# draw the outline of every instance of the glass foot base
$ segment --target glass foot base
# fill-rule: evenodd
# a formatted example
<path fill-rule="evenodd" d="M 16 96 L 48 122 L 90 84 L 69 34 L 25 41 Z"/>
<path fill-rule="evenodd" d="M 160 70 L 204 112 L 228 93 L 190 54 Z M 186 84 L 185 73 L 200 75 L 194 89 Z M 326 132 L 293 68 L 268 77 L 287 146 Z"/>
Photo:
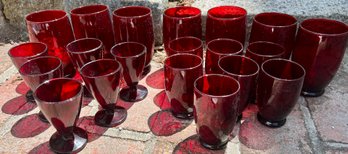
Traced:
<path fill-rule="evenodd" d="M 324 94 L 325 90 L 318 91 L 312 92 L 314 91 L 303 91 L 305 90 L 301 91 L 301 95 L 305 97 L 318 97 Z"/>
<path fill-rule="evenodd" d="M 120 91 L 120 98 L 125 101 L 130 102 L 135 102 L 143 100 L 146 96 L 147 96 L 148 92 L 147 88 L 141 85 L 137 85 L 137 86 L 134 87 L 136 88 L 132 88 L 128 87 L 124 88 Z"/>
<path fill-rule="evenodd" d="M 111 110 L 106 110 L 104 109 L 97 112 L 94 119 L 96 124 L 103 127 L 114 127 L 122 123 L 126 120 L 127 116 L 127 111 L 125 108 L 121 107 L 116 107 L 115 109 Z"/>
<path fill-rule="evenodd" d="M 28 92 L 24 95 L 26 96 L 26 101 L 30 103 L 36 103 L 33 95 L 33 91 L 31 90 L 27 91 Z"/>
<path fill-rule="evenodd" d="M 266 119 L 261 116 L 259 115 L 261 114 L 257 114 L 257 118 L 260 123 L 268 127 L 273 128 L 277 128 L 281 127 L 286 123 L 286 119 L 279 121 L 270 121 Z"/>
<path fill-rule="evenodd" d="M 40 120 L 41 121 L 45 123 L 49 123 L 49 122 L 41 111 L 40 111 L 38 115 L 38 116 Z"/>
<path fill-rule="evenodd" d="M 57 132 L 52 135 L 49 142 L 49 147 L 50 145 L 51 150 L 57 153 L 76 153 L 82 150 L 86 145 L 88 140 L 86 131 L 78 127 L 74 127 L 73 133 L 71 137 L 72 138 L 66 138 Z"/>
<path fill-rule="evenodd" d="M 190 120 L 194 118 L 193 113 L 194 112 L 188 113 L 175 113 L 172 111 L 173 116 L 179 119 Z"/>
<path fill-rule="evenodd" d="M 223 143 L 218 145 L 211 145 L 206 143 L 200 139 L 199 140 L 200 144 L 205 148 L 212 150 L 218 150 L 225 149 L 228 142 Z"/>

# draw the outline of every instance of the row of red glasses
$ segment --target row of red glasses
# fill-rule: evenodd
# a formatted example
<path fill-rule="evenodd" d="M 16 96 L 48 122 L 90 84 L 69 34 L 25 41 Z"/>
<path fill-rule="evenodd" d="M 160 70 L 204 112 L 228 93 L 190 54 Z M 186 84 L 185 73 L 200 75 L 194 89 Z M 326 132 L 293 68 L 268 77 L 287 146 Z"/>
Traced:
<path fill-rule="evenodd" d="M 348 36 L 348 26 L 344 23 L 333 20 L 320 18 L 312 19 L 308 19 L 301 22 L 297 33 L 298 22 L 296 18 L 287 14 L 275 12 L 266 12 L 256 15 L 253 19 L 249 41 L 249 43 L 264 41 L 275 43 L 282 46 L 285 49 L 284 54 L 284 58 L 290 58 L 304 67 L 307 73 L 305 79 L 302 91 L 302 95 L 307 96 L 319 96 L 323 94 L 326 86 L 330 83 L 337 71 L 342 61 L 347 44 Z M 247 11 L 241 7 L 233 6 L 218 6 L 208 10 L 207 15 L 205 36 L 207 43 L 217 38 L 227 38 L 236 40 L 244 44 L 246 32 L 246 19 Z M 168 56 L 172 54 L 170 46 L 172 40 L 187 36 L 191 36 L 202 40 L 201 10 L 194 7 L 185 6 L 166 9 L 163 15 L 163 38 L 164 46 Z"/>

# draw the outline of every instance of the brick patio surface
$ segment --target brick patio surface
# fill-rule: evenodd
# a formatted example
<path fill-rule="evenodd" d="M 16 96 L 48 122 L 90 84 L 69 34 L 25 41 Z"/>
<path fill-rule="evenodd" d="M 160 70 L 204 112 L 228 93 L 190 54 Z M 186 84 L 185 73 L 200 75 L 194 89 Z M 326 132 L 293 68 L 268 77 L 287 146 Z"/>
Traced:
<path fill-rule="evenodd" d="M 98 110 L 98 103 L 94 100 L 85 98 L 78 122 L 78 126 L 87 130 L 89 141 L 87 145 L 80 153 L 206 153 L 331 153 L 348 153 L 348 54 L 344 59 L 338 72 L 323 96 L 315 98 L 308 98 L 300 97 L 296 106 L 287 119 L 286 123 L 283 127 L 274 129 L 261 125 L 256 118 L 257 109 L 256 105 L 249 105 L 243 116 L 242 122 L 236 126 L 231 136 L 231 140 L 228 144 L 226 149 L 218 151 L 212 151 L 204 149 L 197 140 L 196 129 L 194 121 L 185 121 L 174 118 L 168 110 L 169 105 L 163 92 L 163 75 L 161 71 L 162 65 L 159 61 L 158 55 L 163 56 L 162 52 L 158 52 L 156 61 L 152 62 L 152 72 L 139 83 L 148 87 L 149 94 L 144 101 L 134 103 L 124 102 L 119 100 L 119 104 L 128 109 L 128 116 L 125 122 L 115 128 L 105 128 L 94 125 L 93 116 Z M 0 44 L 0 105 L 1 109 L 0 116 L 0 153 L 52 153 L 48 146 L 48 140 L 55 131 L 52 125 L 41 123 L 35 115 L 40 111 L 36 104 L 26 104 L 24 94 L 28 89 L 11 63 L 7 54 L 10 44 Z"/>

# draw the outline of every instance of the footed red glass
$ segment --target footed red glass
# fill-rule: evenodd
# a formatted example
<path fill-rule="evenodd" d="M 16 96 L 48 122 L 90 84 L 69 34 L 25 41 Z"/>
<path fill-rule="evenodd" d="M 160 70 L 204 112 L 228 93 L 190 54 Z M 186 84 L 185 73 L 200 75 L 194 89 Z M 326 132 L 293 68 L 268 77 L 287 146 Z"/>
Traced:
<path fill-rule="evenodd" d="M 115 35 L 116 43 L 127 42 L 137 42 L 146 46 L 146 58 L 145 65 L 143 73 L 143 76 L 147 75 L 151 71 L 151 67 L 150 63 L 154 52 L 154 45 L 155 43 L 154 38 L 153 21 L 152 16 L 152 12 L 150 8 L 142 6 L 126 6 L 116 9 L 113 13 L 113 22 Z"/>
<path fill-rule="evenodd" d="M 96 5 L 91 5 L 83 6 L 76 8 L 70 11 L 71 20 L 74 32 L 76 39 L 87 38 L 96 38 L 100 40 L 101 40 L 104 45 L 106 50 L 103 51 L 103 57 L 112 58 L 112 56 L 110 52 L 110 50 L 115 43 L 113 32 L 112 23 L 111 18 L 109 13 L 109 9 L 107 5 L 95 4 Z"/>
<path fill-rule="evenodd" d="M 237 118 L 238 111 L 237 110 L 238 105 L 239 91 L 240 87 L 238 81 L 231 77 L 225 75 L 217 74 L 209 74 L 199 77 L 194 83 L 194 92 L 195 96 L 194 109 L 194 116 L 200 143 L 206 148 L 216 150 L 225 148 L 229 140 L 229 137 L 235 125 Z"/>
<path fill-rule="evenodd" d="M 206 29 L 206 41 L 209 42 L 214 39 L 221 38 L 228 38 L 236 40 L 240 42 L 244 45 L 246 34 L 246 23 L 247 11 L 243 8 L 235 6 L 219 6 L 217 7 L 212 8 L 207 12 Z"/>
<path fill-rule="evenodd" d="M 179 53 L 188 53 L 197 55 L 201 57 L 202 59 L 203 53 L 203 42 L 198 38 L 190 36 L 184 36 L 186 37 L 181 37 L 174 39 L 173 40 L 169 42 L 167 53 L 168 57 L 169 56 Z"/>
<path fill-rule="evenodd" d="M 247 57 L 238 55 L 229 55 L 231 56 L 226 56 L 220 59 L 218 63 L 220 69 L 222 70 L 223 74 L 225 74 L 232 77 L 238 81 L 240 85 L 240 97 L 238 103 L 238 113 L 240 119 L 242 117 L 242 113 L 247 106 L 250 99 L 254 99 L 253 96 L 255 96 L 253 89 L 256 89 L 256 81 L 259 71 L 259 67 L 257 63 L 253 60 Z"/>
<path fill-rule="evenodd" d="M 185 119 L 192 119 L 193 117 L 194 87 L 194 82 L 199 76 L 203 75 L 203 59 L 196 55 L 183 53 L 184 54 L 177 54 L 167 57 L 164 63 L 165 84 L 165 88 L 166 94 L 171 105 L 171 110 L 173 115 L 178 118 Z"/>
<path fill-rule="evenodd" d="M 123 42 L 115 45 L 111 50 L 111 52 L 118 62 L 120 62 L 122 66 L 123 70 L 123 77 L 126 82 L 127 86 L 120 91 L 120 98 L 125 101 L 131 102 L 135 102 L 143 100 L 147 95 L 148 91 L 146 87 L 138 84 L 144 68 L 146 56 L 146 47 L 142 44 L 135 42 Z"/>
<path fill-rule="evenodd" d="M 218 63 L 219 59 L 225 56 L 232 55 L 239 55 L 243 54 L 243 44 L 235 40 L 226 38 L 217 38 L 219 39 L 215 39 L 207 43 L 205 69 L 205 73 L 207 74 L 216 73 L 220 74 L 222 73 L 220 69 L 219 68 Z"/>
<path fill-rule="evenodd" d="M 258 63 L 259 66 L 261 66 L 263 62 L 269 59 L 276 58 L 285 58 L 285 48 L 282 46 L 278 44 L 272 42 L 262 41 L 255 41 L 257 42 L 250 43 L 247 48 L 246 51 L 245 56 L 250 58 L 254 60 Z"/>
<path fill-rule="evenodd" d="M 43 43 L 39 42 L 29 42 L 27 43 L 23 43 L 15 46 L 10 49 L 9 48 L 8 54 L 11 59 L 12 62 L 17 69 L 18 71 L 22 65 L 29 60 L 32 59 L 43 56 L 47 56 L 48 55 L 47 50 L 47 45 Z M 35 102 L 33 95 L 33 91 L 31 90 L 29 90 L 26 94 L 27 103 L 28 102 Z"/>
<path fill-rule="evenodd" d="M 292 60 L 298 63 L 304 67 L 306 71 L 306 75 L 302 91 L 302 95 L 305 96 L 315 97 L 320 96 L 324 93 L 326 87 L 331 81 L 335 75 L 342 61 L 347 46 L 348 36 L 348 27 L 345 23 L 338 21 L 327 19 L 322 19 L 310 19 L 304 20 L 301 24 L 298 32 L 296 45 L 293 53 Z"/>
<path fill-rule="evenodd" d="M 170 55 L 168 52 L 168 46 L 170 41 L 179 37 L 190 36 L 196 37 L 200 39 L 202 38 L 201 12 L 200 9 L 194 7 L 186 6 L 178 6 L 180 7 L 175 7 L 166 9 L 163 14 L 163 39 L 165 51 L 166 51 L 168 56 Z"/>
<path fill-rule="evenodd" d="M 82 96 L 83 90 L 82 85 L 79 81 L 71 79 L 65 78 L 58 78 L 54 79 L 50 79 L 43 83 L 35 90 L 34 95 L 40 109 L 43 113 L 49 122 L 55 127 L 57 131 L 51 137 L 49 141 L 49 145 L 51 150 L 57 153 L 76 153 L 80 151 L 84 148 L 87 143 L 87 135 L 86 131 L 78 127 L 76 127 L 76 123 L 80 113 L 82 102 Z"/>
<path fill-rule="evenodd" d="M 301 90 L 303 83 L 305 75 L 305 71 L 301 65 L 292 61 L 284 59 L 276 58 L 278 59 L 271 59 L 264 62 L 261 66 L 261 70 L 258 81 L 257 92 L 257 98 L 256 103 L 259 109 L 257 117 L 260 123 L 266 126 L 273 128 L 277 128 L 283 126 L 286 122 L 286 118 L 290 113 L 296 104 L 300 95 Z"/>
<path fill-rule="evenodd" d="M 296 38 L 297 24 L 297 19 L 294 17 L 290 15 L 282 13 L 274 12 L 264 12 L 266 13 L 261 13 L 255 16 L 253 20 L 250 36 L 249 41 L 249 43 L 252 43 L 256 41 L 264 41 L 273 42 L 279 44 L 285 48 L 285 58 L 289 58 L 294 48 Z"/>
<path fill-rule="evenodd" d="M 19 72 L 25 82 L 30 88 L 33 91 L 42 83 L 47 80 L 55 78 L 59 78 L 62 77 L 62 64 L 60 59 L 56 57 L 50 56 L 44 56 L 36 58 L 30 60 L 25 63 L 19 68 Z M 40 111 L 38 115 L 40 120 L 44 122 L 48 122 L 44 115 L 43 115 L 41 111 Z"/>
<path fill-rule="evenodd" d="M 57 57 L 61 59 L 63 68 L 63 73 L 65 77 L 73 77 L 75 74 L 75 70 L 66 51 L 66 45 L 75 39 L 73 33 L 69 19 L 66 12 L 62 10 L 44 10 L 35 12 L 29 14 L 25 17 L 27 28 L 29 39 L 32 42 L 41 42 L 45 43 L 48 47 L 48 55 Z"/>
<path fill-rule="evenodd" d="M 113 127 L 118 125 L 125 121 L 127 116 L 127 112 L 125 108 L 121 107 L 116 104 L 120 87 L 120 80 L 122 76 L 122 67 L 120 63 L 115 60 L 111 59 L 100 59 L 88 63 L 82 67 L 80 71 L 83 79 L 88 89 L 92 94 L 95 99 L 96 99 L 103 109 L 97 112 L 94 119 L 96 124 L 101 126 L 108 127 Z"/>

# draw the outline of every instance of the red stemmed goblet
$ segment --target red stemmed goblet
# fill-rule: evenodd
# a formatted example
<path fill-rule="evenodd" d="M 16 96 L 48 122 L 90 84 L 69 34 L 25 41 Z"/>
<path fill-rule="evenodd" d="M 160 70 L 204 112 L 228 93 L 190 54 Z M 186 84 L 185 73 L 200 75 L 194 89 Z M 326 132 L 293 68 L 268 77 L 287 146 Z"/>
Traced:
<path fill-rule="evenodd" d="M 244 45 L 246 33 L 246 23 L 247 11 L 243 8 L 235 6 L 219 6 L 217 7 L 212 8 L 207 12 L 206 31 L 206 41 L 209 42 L 214 39 L 221 38 L 228 38 L 236 40 L 240 42 Z"/>
<path fill-rule="evenodd" d="M 17 45 L 11 48 L 8 52 L 9 57 L 10 57 L 12 62 L 17 69 L 18 71 L 22 65 L 29 60 L 32 59 L 43 56 L 47 56 L 47 45 L 43 43 L 39 42 L 27 42 L 29 43 L 25 43 Z M 27 103 L 28 102 L 35 102 L 33 95 L 33 91 L 31 90 L 29 90 L 26 94 Z"/>
<path fill-rule="evenodd" d="M 193 118 L 194 87 L 193 83 L 199 76 L 203 75 L 203 61 L 201 57 L 191 54 L 183 53 L 181 54 L 176 54 L 168 57 L 164 62 L 165 87 L 166 94 L 170 102 L 171 106 L 171 110 L 174 116 L 178 118 L 185 119 L 189 119 Z"/>
<path fill-rule="evenodd" d="M 209 74 L 199 77 L 194 83 L 194 91 L 195 95 L 194 110 L 194 116 L 196 124 L 198 136 L 201 144 L 206 148 L 216 150 L 225 148 L 229 140 L 229 137 L 233 129 L 236 122 L 238 111 L 237 111 L 239 92 L 240 87 L 238 81 L 231 77 L 225 75 L 217 74 Z"/>
<path fill-rule="evenodd" d="M 219 68 L 222 70 L 223 74 L 225 74 L 232 77 L 238 81 L 240 85 L 240 97 L 238 103 L 238 115 L 239 115 L 238 119 L 239 121 L 242 117 L 242 113 L 247 106 L 250 99 L 254 99 L 255 94 L 253 94 L 255 88 L 256 90 L 256 81 L 259 71 L 259 67 L 257 63 L 253 60 L 247 57 L 238 55 L 229 55 L 231 56 L 226 56 L 220 59 L 218 63 Z"/>
<path fill-rule="evenodd" d="M 201 57 L 202 59 L 203 53 L 203 42 L 198 38 L 190 36 L 184 36 L 186 37 L 181 37 L 174 39 L 173 40 L 169 42 L 167 53 L 168 57 L 169 56 L 179 53 L 188 53 L 197 55 Z"/>
<path fill-rule="evenodd" d="M 71 79 L 65 78 L 57 78 L 48 80 L 43 83 L 35 90 L 34 95 L 40 109 L 43 113 L 49 122 L 56 128 L 57 132 L 52 135 L 49 141 L 49 145 L 52 150 L 57 153 L 76 153 L 80 151 L 84 148 L 87 143 L 87 135 L 86 131 L 80 128 L 75 126 L 80 113 L 82 102 L 82 96 L 83 90 L 82 85 L 79 81 Z"/>
<path fill-rule="evenodd" d="M 302 66 L 292 61 L 278 58 L 279 59 L 271 59 L 264 62 L 261 66 L 261 70 L 258 81 L 257 92 L 257 104 L 259 111 L 257 117 L 259 121 L 264 125 L 274 128 L 280 127 L 284 125 L 286 121 L 286 117 L 288 116 L 295 105 L 300 95 L 301 90 L 303 83 L 305 75 L 305 71 Z"/>
<path fill-rule="evenodd" d="M 55 78 L 59 78 L 62 77 L 62 64 L 60 59 L 56 57 L 50 56 L 42 56 L 28 61 L 21 66 L 19 70 L 20 75 L 21 75 L 25 82 L 30 88 L 33 91 L 42 83 L 47 80 Z M 41 110 L 38 115 L 40 120 L 44 122 L 48 123 L 47 119 L 45 117 L 42 113 Z"/>
<path fill-rule="evenodd" d="M 255 16 L 253 20 L 250 36 L 249 43 L 252 43 L 256 41 L 264 41 L 273 42 L 279 44 L 285 48 L 285 58 L 289 58 L 294 47 L 295 43 L 297 27 L 297 19 L 294 17 L 290 15 L 282 13 L 274 12 L 264 12 L 266 13 L 261 13 Z"/>
<path fill-rule="evenodd" d="M 170 55 L 168 52 L 168 46 L 170 41 L 179 37 L 190 36 L 196 37 L 200 39 L 202 38 L 201 12 L 200 9 L 194 7 L 186 6 L 181 6 L 177 7 L 169 8 L 168 9 L 164 11 L 163 18 L 163 39 L 165 51 L 166 51 L 168 56 Z"/>
<path fill-rule="evenodd" d="M 155 43 L 154 38 L 153 21 L 152 16 L 152 12 L 150 8 L 142 6 L 126 6 L 116 9 L 113 13 L 113 21 L 115 36 L 116 43 L 127 42 L 137 42 L 146 46 L 146 58 L 145 65 L 143 73 L 143 77 L 151 71 L 151 67 L 150 63 L 154 52 L 154 45 Z"/>
<path fill-rule="evenodd" d="M 114 38 L 111 18 L 109 13 L 109 9 L 107 5 L 95 4 L 96 5 L 91 5 L 83 6 L 76 8 L 70 11 L 71 20 L 73 28 L 73 29 L 76 39 L 87 38 L 96 38 L 102 41 L 103 45 L 105 46 L 106 50 L 103 51 L 103 57 L 107 57 L 112 58 L 110 51 L 115 42 Z"/>
<path fill-rule="evenodd" d="M 61 59 L 63 68 L 63 72 L 64 76 L 69 77 L 73 77 L 76 72 L 72 64 L 66 51 L 66 45 L 75 39 L 74 37 L 69 19 L 66 12 L 62 10 L 44 10 L 40 11 L 34 12 L 26 16 L 26 21 L 29 39 L 32 42 L 41 42 L 45 43 L 48 47 L 48 55 L 57 57 Z"/>
<path fill-rule="evenodd" d="M 146 56 L 146 47 L 142 44 L 135 42 L 123 42 L 115 45 L 111 50 L 111 52 L 116 59 L 118 61 L 121 63 L 123 70 L 123 77 L 126 82 L 128 87 L 123 88 L 120 92 L 120 98 L 123 100 L 130 102 L 135 102 L 143 100 L 147 95 L 148 91 L 147 88 L 141 85 L 138 85 L 138 83 L 142 74 L 142 72 L 144 68 Z"/>
<path fill-rule="evenodd" d="M 306 71 L 306 75 L 302 91 L 302 95 L 307 96 L 315 97 L 320 96 L 324 93 L 325 88 L 331 81 L 335 75 L 341 63 L 347 46 L 348 34 L 348 26 L 344 23 L 338 21 L 327 19 L 307 19 L 300 24 L 299 32 L 298 32 L 296 45 L 293 53 L 292 60 L 298 63 L 304 67 Z"/>
<path fill-rule="evenodd" d="M 215 39 L 207 43 L 205 69 L 205 73 L 208 74 L 215 73 L 220 74 L 222 73 L 219 68 L 218 63 L 219 59 L 225 56 L 232 55 L 241 55 L 243 52 L 243 44 L 235 40 L 226 38 L 217 38 L 219 39 Z"/>
<path fill-rule="evenodd" d="M 261 66 L 263 62 L 269 59 L 276 58 L 285 58 L 285 48 L 282 46 L 278 44 L 270 42 L 264 41 L 255 41 L 257 42 L 250 43 L 247 48 L 246 51 L 245 56 L 246 56 L 254 60 L 258 63 L 259 66 Z"/>
<path fill-rule="evenodd" d="M 122 68 L 121 64 L 117 61 L 112 59 L 100 59 L 88 63 L 82 67 L 80 71 L 83 79 L 86 85 L 93 96 L 98 102 L 102 107 L 103 109 L 97 112 L 94 119 L 96 124 L 101 126 L 108 127 L 113 127 L 118 125 L 123 122 L 127 116 L 127 112 L 125 108 L 116 105 L 120 86 L 120 80 L 122 76 Z"/>

